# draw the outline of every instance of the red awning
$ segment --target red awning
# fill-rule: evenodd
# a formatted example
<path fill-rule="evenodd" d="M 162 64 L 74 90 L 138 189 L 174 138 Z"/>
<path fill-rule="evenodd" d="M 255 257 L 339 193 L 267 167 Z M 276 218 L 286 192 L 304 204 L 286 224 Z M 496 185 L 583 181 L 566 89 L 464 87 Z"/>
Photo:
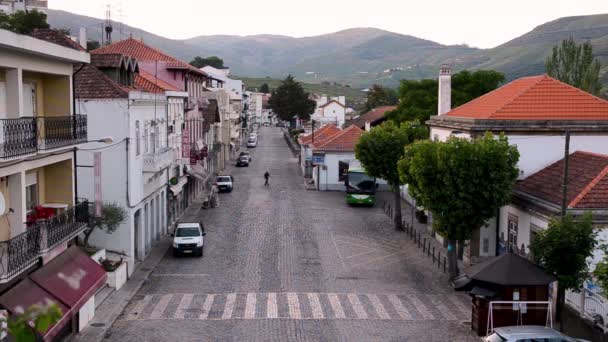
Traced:
<path fill-rule="evenodd" d="M 106 274 L 105 270 L 77 247 L 73 246 L 59 255 L 48 264 L 44 266 L 30 275 L 30 279 L 38 285 L 55 296 L 75 313 L 95 294 L 98 289 L 102 287 L 106 280 Z"/>
<path fill-rule="evenodd" d="M 54 325 L 50 327 L 46 332 L 42 331 L 40 332 L 45 338 L 45 340 L 49 340 L 59 332 L 69 321 L 71 317 L 70 309 L 66 306 L 54 296 L 43 289 L 29 279 L 25 278 L 9 291 L 0 297 L 0 304 L 8 310 L 11 315 L 19 315 L 23 313 L 33 305 L 43 306 L 43 307 L 55 304 L 60 308 L 63 315 L 61 319 Z"/>

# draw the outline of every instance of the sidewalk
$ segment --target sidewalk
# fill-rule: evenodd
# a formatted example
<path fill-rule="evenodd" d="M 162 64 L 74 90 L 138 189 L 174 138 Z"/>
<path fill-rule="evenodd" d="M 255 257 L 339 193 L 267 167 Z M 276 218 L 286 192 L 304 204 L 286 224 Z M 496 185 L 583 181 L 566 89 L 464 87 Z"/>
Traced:
<path fill-rule="evenodd" d="M 84 330 L 70 338 L 69 341 L 76 342 L 81 342 L 102 341 L 113 324 L 129 303 L 131 299 L 140 289 L 149 276 L 161 261 L 164 256 L 171 245 L 172 241 L 172 237 L 168 234 L 163 236 L 151 250 L 145 260 L 137 264 L 135 271 L 122 288 L 112 294 L 96 309 L 94 318 L 90 321 L 88 325 Z M 191 204 L 180 216 L 181 217 L 198 213 L 202 202 L 196 198 Z"/>

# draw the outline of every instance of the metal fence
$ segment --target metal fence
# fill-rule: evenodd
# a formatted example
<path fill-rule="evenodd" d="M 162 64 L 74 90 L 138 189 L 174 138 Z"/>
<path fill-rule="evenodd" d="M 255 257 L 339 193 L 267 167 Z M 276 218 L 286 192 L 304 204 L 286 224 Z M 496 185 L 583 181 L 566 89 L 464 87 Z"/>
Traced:
<path fill-rule="evenodd" d="M 37 152 L 37 123 L 34 117 L 25 117 L 24 118 L 4 119 L 0 119 L 0 158 L 11 158 Z"/>
<path fill-rule="evenodd" d="M 37 120 L 39 147 L 41 149 L 49 149 L 61 147 L 88 141 L 87 140 L 87 115 L 69 115 L 67 116 L 58 116 L 38 117 Z"/>
<path fill-rule="evenodd" d="M 584 287 L 580 292 L 576 292 L 569 290 L 566 291 L 565 298 L 566 303 L 577 310 L 582 317 L 588 318 L 595 322 L 597 325 L 602 327 L 604 331 L 608 331 L 608 299 L 607 299 L 598 293 Z"/>

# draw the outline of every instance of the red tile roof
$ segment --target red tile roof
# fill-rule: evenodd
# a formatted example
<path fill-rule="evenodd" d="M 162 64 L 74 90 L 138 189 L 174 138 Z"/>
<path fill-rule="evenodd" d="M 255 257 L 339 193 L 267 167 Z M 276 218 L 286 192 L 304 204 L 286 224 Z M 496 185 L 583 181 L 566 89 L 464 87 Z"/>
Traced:
<path fill-rule="evenodd" d="M 477 119 L 512 120 L 608 120 L 608 101 L 607 101 L 545 75 L 540 76 L 524 77 L 516 80 L 450 111 L 444 115 L 451 117 L 459 117 Z"/>
<path fill-rule="evenodd" d="M 81 99 L 100 99 L 123 98 L 128 98 L 128 92 L 135 89 L 124 87 L 119 85 L 94 66 L 87 63 L 81 70 L 77 72 L 74 79 L 75 83 L 74 93 L 76 98 Z"/>
<path fill-rule="evenodd" d="M 76 50 L 86 52 L 86 49 L 79 44 L 68 37 L 64 34 L 57 30 L 53 29 L 36 29 L 31 33 L 29 35 L 35 38 L 59 45 Z"/>
<path fill-rule="evenodd" d="M 328 124 L 316 130 L 314 135 L 315 141 L 317 144 L 323 140 L 341 131 L 339 128 L 332 124 Z M 312 133 L 298 138 L 299 143 L 302 145 L 307 145 L 312 143 Z"/>
<path fill-rule="evenodd" d="M 372 126 L 380 121 L 383 121 L 385 114 L 389 111 L 395 110 L 398 106 L 382 106 L 373 109 L 370 111 L 352 120 L 351 124 L 357 125 L 359 127 L 363 129 L 366 122 L 370 122 Z"/>
<path fill-rule="evenodd" d="M 567 202 L 569 208 L 580 209 L 608 209 L 608 155 L 579 151 L 569 155 L 568 182 Z M 561 207 L 562 199 L 562 181 L 564 164 L 563 159 L 554 163 L 521 181 L 516 184 L 515 190 L 528 194 L 554 204 Z"/>
<path fill-rule="evenodd" d="M 336 152 L 353 152 L 356 144 L 359 140 L 364 131 L 354 125 L 352 125 L 338 133 L 335 134 L 318 143 L 316 143 L 314 149 L 315 151 Z"/>
<path fill-rule="evenodd" d="M 148 73 L 142 70 L 140 70 L 135 79 L 135 83 L 137 87 L 149 92 L 156 93 L 160 93 L 166 91 L 181 91 L 176 87 L 158 78 L 155 78 L 154 75 Z"/>
<path fill-rule="evenodd" d="M 188 70 L 203 75 L 207 75 L 206 73 L 191 65 L 175 58 L 145 44 L 143 41 L 132 38 L 130 38 L 119 41 L 112 44 L 92 51 L 91 54 L 95 54 L 118 53 L 127 55 L 140 61 L 160 61 L 167 62 L 167 68 L 170 68 Z"/>

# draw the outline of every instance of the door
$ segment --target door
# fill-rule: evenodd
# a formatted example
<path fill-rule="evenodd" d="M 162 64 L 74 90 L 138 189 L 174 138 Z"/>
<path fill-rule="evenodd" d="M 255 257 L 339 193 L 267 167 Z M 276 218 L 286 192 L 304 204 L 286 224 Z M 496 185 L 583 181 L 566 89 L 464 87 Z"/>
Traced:
<path fill-rule="evenodd" d="M 23 112 L 21 116 L 32 117 L 37 116 L 36 95 L 36 87 L 34 83 L 23 83 Z"/>
<path fill-rule="evenodd" d="M 518 226 L 518 217 L 514 215 L 510 214 L 508 216 L 508 222 L 507 226 L 508 232 L 507 247 L 507 251 L 511 251 L 516 252 L 518 247 L 517 248 Z"/>

